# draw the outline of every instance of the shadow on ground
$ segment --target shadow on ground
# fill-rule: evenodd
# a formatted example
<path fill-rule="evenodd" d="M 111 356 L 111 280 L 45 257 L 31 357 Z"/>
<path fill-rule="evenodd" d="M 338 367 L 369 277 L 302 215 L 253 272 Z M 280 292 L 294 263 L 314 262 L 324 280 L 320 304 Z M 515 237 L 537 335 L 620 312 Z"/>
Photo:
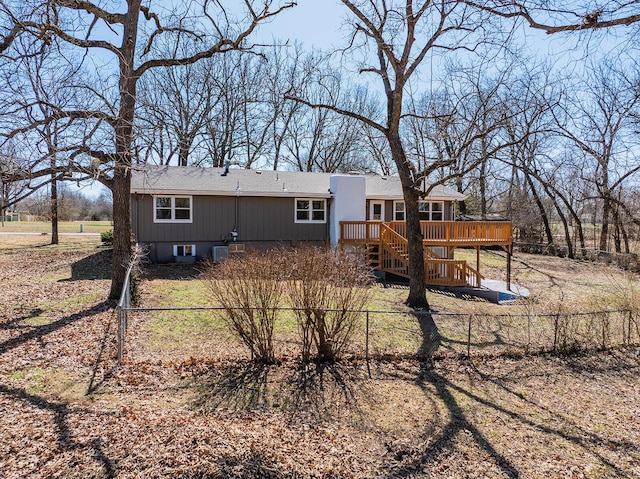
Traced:
<path fill-rule="evenodd" d="M 191 280 L 198 279 L 202 266 L 198 264 L 190 264 L 170 263 L 160 264 L 155 263 L 145 265 L 144 268 L 143 275 L 145 279 L 187 280 Z"/>
<path fill-rule="evenodd" d="M 306 416 L 320 420 L 330 411 L 337 409 L 350 410 L 358 409 L 358 398 L 365 394 L 368 387 L 366 381 L 368 376 L 364 365 L 356 366 L 338 363 L 312 363 L 305 365 L 265 365 L 249 362 L 225 367 L 213 367 L 195 374 L 190 385 L 197 393 L 193 403 L 194 409 L 204 411 L 227 409 L 234 411 L 245 411 L 266 408 L 272 408 L 295 414 L 300 412 Z"/>
<path fill-rule="evenodd" d="M 107 454 L 99 439 L 86 442 L 77 441 L 73 438 L 72 429 L 69 425 L 69 416 L 82 417 L 93 412 L 82 408 L 72 408 L 66 402 L 49 400 L 38 395 L 29 393 L 24 390 L 0 384 L 0 394 L 4 395 L 34 408 L 53 414 L 53 420 L 58 448 L 63 451 L 80 449 L 87 452 L 86 456 L 93 458 L 101 472 L 100 477 L 110 478 L 117 477 L 113 461 Z"/>
<path fill-rule="evenodd" d="M 17 336 L 8 339 L 0 343 L 0 355 L 5 353 L 19 346 L 28 341 L 33 340 L 41 341 L 45 336 L 69 325 L 110 309 L 111 303 L 107 301 L 103 301 L 90 308 L 69 315 L 52 322 L 43 325 L 29 326 L 24 327 L 24 332 Z M 0 324 L 0 328 L 5 329 L 15 328 L 13 322 Z M 36 309 L 31 312 L 31 315 L 40 310 Z"/>
<path fill-rule="evenodd" d="M 83 258 L 71 264 L 71 278 L 63 280 L 61 281 L 95 280 L 104 279 L 111 279 L 112 249 L 106 249 Z"/>

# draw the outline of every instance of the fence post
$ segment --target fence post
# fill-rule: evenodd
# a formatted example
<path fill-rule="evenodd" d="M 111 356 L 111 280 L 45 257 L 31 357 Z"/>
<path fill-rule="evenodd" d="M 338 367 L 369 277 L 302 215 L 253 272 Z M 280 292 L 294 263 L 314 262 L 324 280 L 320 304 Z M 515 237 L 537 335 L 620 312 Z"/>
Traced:
<path fill-rule="evenodd" d="M 471 358 L 470 357 L 470 349 L 471 339 L 472 325 L 472 321 L 473 315 L 470 314 L 468 320 L 467 344 L 467 359 Z"/>
<path fill-rule="evenodd" d="M 121 366 L 123 357 L 124 340 L 123 315 L 123 309 L 119 304 L 117 307 L 117 311 L 118 329 L 117 334 L 118 338 L 117 343 L 117 360 L 118 366 Z"/>
<path fill-rule="evenodd" d="M 367 309 L 366 313 L 365 334 L 366 334 L 365 341 L 365 358 L 368 362 L 369 360 L 369 312 Z"/>
<path fill-rule="evenodd" d="M 124 285 L 116 308 L 118 320 L 117 360 L 118 366 L 122 365 L 124 350 L 124 345 L 126 332 L 128 325 L 128 313 L 131 306 L 131 282 L 130 278 L 133 266 L 133 262 L 128 268 L 127 272 L 126 272 Z"/>

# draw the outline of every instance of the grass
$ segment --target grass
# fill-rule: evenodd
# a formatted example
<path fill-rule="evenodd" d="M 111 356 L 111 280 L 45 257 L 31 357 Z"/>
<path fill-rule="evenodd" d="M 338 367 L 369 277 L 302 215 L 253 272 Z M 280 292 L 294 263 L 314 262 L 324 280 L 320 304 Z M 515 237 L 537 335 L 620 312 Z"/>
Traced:
<path fill-rule="evenodd" d="M 59 237 L 59 244 L 55 245 L 51 245 L 51 240 L 50 236 L 33 235 L 3 235 L 0 229 L 0 251 L 6 254 L 16 254 L 20 252 L 28 252 L 33 255 L 37 256 L 45 254 L 68 252 L 88 251 L 93 250 L 102 245 L 99 236 L 63 236 Z"/>
<path fill-rule="evenodd" d="M 77 233 L 81 233 L 81 224 L 83 233 L 101 233 L 109 230 L 113 228 L 112 222 L 108 221 L 62 221 L 58 223 L 58 232 L 68 234 Z M 51 234 L 52 223 L 49 221 L 17 221 L 15 222 L 5 222 L 3 227 L 0 223 L 0 233 L 4 232 L 21 233 L 32 233 Z"/>
<path fill-rule="evenodd" d="M 518 353 L 573 347 L 577 344 L 589 349 L 621 341 L 626 316 L 566 316 L 573 312 L 597 311 L 613 309 L 638 309 L 640 289 L 627 273 L 606 266 L 563 259 L 520 254 L 513 261 L 514 282 L 521 282 L 532 290 L 532 298 L 505 306 L 478 300 L 469 300 L 434 291 L 428 295 L 443 341 L 441 351 L 466 355 L 470 315 L 472 323 L 470 350 L 490 353 Z M 411 355 L 418 351 L 422 343 L 422 333 L 418 323 L 403 303 L 408 291 L 406 287 L 374 285 L 371 289 L 371 298 L 368 306 L 369 353 L 383 356 L 391 354 Z M 145 323 L 151 342 L 159 353 L 168 350 L 183 357 L 206 338 L 207 344 L 234 344 L 233 355 L 242 354 L 242 349 L 226 330 L 221 312 L 203 314 L 196 311 L 172 312 L 153 315 Z M 184 307 L 217 306 L 208 299 L 205 283 L 195 279 L 197 272 L 193 269 L 191 279 L 164 279 L 152 274 L 143 287 L 143 306 Z M 276 322 L 274 335 L 285 356 L 295 351 L 297 324 L 293 312 L 282 310 Z M 481 256 L 488 277 L 496 278 L 503 274 L 505 256 L 492 251 L 482 251 Z M 363 313 L 359 319 L 351 350 L 355 355 L 363 355 L 365 350 L 365 321 L 368 317 Z M 560 333 L 554 332 L 554 320 L 544 315 L 561 314 Z M 214 357 L 224 357 L 225 348 L 211 347 Z M 612 322 L 606 338 L 602 340 L 602 326 Z M 186 350 L 181 354 L 175 346 L 178 342 Z M 581 269 L 590 271 L 584 275 L 575 274 Z"/>

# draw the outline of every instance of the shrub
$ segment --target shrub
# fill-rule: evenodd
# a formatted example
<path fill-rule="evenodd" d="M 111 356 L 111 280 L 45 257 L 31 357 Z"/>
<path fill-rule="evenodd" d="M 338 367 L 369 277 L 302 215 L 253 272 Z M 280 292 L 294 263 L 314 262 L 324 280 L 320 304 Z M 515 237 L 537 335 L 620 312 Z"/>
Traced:
<path fill-rule="evenodd" d="M 281 250 L 264 253 L 252 252 L 242 256 L 233 256 L 221 263 L 207 263 L 204 267 L 201 277 L 205 283 L 209 297 L 224 308 L 224 321 L 231 331 L 249 350 L 253 360 L 271 364 L 275 358 L 273 342 L 274 327 L 283 296 L 288 300 L 295 313 L 300 337 L 302 361 L 308 362 L 314 355 L 319 361 L 333 361 L 343 353 L 357 327 L 360 314 L 369 298 L 370 291 L 368 287 L 371 277 L 367 269 L 353 256 L 323 248 L 306 247 L 293 250 Z"/>
<path fill-rule="evenodd" d="M 370 274 L 356 258 L 343 252 L 317 247 L 305 247 L 289 252 L 286 259 L 290 275 L 286 285 L 286 291 L 290 302 L 295 311 L 302 343 L 302 361 L 309 361 L 314 348 L 319 361 L 332 361 L 337 359 L 353 336 L 360 313 L 369 299 L 370 289 L 367 287 L 371 279 Z"/>
<path fill-rule="evenodd" d="M 113 231 L 112 229 L 101 233 L 101 240 L 104 245 L 112 245 L 113 243 Z"/>
<path fill-rule="evenodd" d="M 274 359 L 273 334 L 276 317 L 282 294 L 282 282 L 278 280 L 278 263 L 267 255 L 253 252 L 244 255 L 231 257 L 220 263 L 207 263 L 204 267 L 202 277 L 207 287 L 206 289 L 211 298 L 221 305 L 225 312 L 223 319 L 230 330 L 250 351 L 252 360 L 264 363 L 272 363 Z"/>

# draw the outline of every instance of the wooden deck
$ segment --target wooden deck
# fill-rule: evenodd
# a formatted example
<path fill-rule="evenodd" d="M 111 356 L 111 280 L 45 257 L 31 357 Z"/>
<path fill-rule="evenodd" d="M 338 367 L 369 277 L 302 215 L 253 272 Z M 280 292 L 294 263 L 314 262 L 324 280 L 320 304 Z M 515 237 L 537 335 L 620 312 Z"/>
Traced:
<path fill-rule="evenodd" d="M 510 255 L 513 240 L 511 221 L 462 222 L 444 221 L 441 222 L 421 222 L 425 260 L 425 280 L 429 285 L 448 286 L 459 286 L 479 288 L 483 277 L 480 273 L 479 250 L 481 246 L 500 246 Z M 363 249 L 368 264 L 374 269 L 408 278 L 408 243 L 406 237 L 406 224 L 402 222 L 356 221 L 342 221 L 340 225 L 341 234 L 339 243 L 344 246 L 349 245 Z M 475 268 L 471 267 L 466 261 L 450 259 L 456 247 L 476 247 L 478 260 Z M 445 248 L 445 254 L 441 255 L 436 252 L 438 248 Z"/>

